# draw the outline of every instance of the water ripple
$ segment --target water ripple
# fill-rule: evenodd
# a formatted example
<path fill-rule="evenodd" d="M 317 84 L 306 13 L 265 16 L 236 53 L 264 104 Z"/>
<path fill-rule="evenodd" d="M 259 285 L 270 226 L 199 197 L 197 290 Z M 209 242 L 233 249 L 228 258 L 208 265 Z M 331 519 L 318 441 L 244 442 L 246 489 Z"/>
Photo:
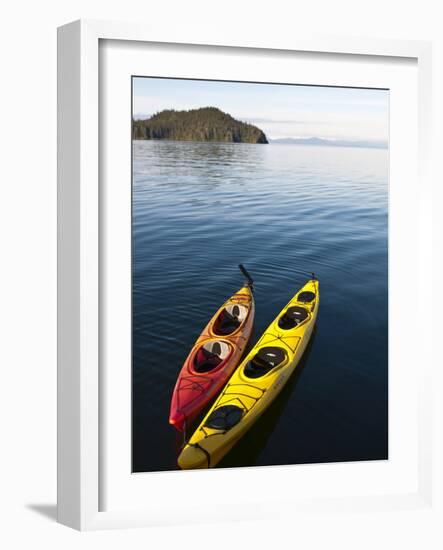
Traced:
<path fill-rule="evenodd" d="M 243 282 L 236 265 L 243 262 L 255 279 L 256 314 L 255 333 L 256 339 L 313 271 L 321 281 L 321 306 L 315 340 L 300 376 L 262 426 L 265 438 L 258 429 L 246 447 L 257 448 L 254 457 L 245 449 L 240 454 L 251 463 L 261 464 L 378 458 L 386 452 L 387 330 L 387 152 L 382 150 L 269 145 L 148 142 L 133 143 L 133 356 L 134 470 L 139 471 L 173 469 L 177 442 L 167 422 L 171 392 L 184 359 L 208 319 Z"/>

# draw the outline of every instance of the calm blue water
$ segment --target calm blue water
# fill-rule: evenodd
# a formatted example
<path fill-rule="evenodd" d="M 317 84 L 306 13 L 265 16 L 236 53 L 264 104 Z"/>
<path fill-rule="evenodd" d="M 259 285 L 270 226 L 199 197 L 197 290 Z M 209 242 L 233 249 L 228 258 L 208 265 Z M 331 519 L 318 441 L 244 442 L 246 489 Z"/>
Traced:
<path fill-rule="evenodd" d="M 133 471 L 174 470 L 181 441 L 168 422 L 170 398 L 181 365 L 205 324 L 221 304 L 244 282 L 236 265 L 243 262 L 254 278 L 256 305 L 255 340 L 312 272 L 320 279 L 321 300 L 316 332 L 303 362 L 289 384 L 269 410 L 220 466 L 263 465 L 378 459 L 387 458 L 388 321 L 387 262 L 388 151 L 384 150 L 290 145 L 264 145 L 153 141 L 134 141 L 133 150 Z"/>

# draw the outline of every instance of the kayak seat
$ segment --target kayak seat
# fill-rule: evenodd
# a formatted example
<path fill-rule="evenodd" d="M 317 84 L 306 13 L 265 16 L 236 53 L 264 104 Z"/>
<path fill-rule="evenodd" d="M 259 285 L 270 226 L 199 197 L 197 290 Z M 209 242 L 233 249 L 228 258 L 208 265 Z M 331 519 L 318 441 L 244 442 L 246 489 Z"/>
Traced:
<path fill-rule="evenodd" d="M 227 431 L 238 423 L 241 419 L 243 415 L 243 411 L 240 407 L 233 405 L 226 405 L 218 408 L 214 410 L 205 422 L 205 426 L 212 429 L 221 430 Z"/>
<path fill-rule="evenodd" d="M 308 314 L 307 310 L 303 307 L 297 306 L 293 306 L 288 308 L 284 314 L 280 317 L 278 321 L 278 325 L 281 329 L 285 330 L 289 330 L 294 328 L 308 318 Z"/>
<path fill-rule="evenodd" d="M 258 378 L 265 375 L 274 368 L 284 362 L 287 356 L 285 350 L 280 347 L 270 347 L 261 348 L 251 361 L 249 361 L 244 370 L 245 375 L 250 378 Z"/>
<path fill-rule="evenodd" d="M 246 306 L 237 304 L 230 304 L 224 308 L 214 323 L 213 330 L 216 334 L 223 335 L 229 335 L 239 328 L 243 321 L 247 317 L 248 309 Z"/>
<path fill-rule="evenodd" d="M 216 342 L 206 342 L 197 352 L 194 359 L 194 370 L 199 373 L 206 373 L 216 368 L 227 359 L 230 354 L 230 348 L 228 344 L 224 342 L 214 341 Z"/>
<path fill-rule="evenodd" d="M 309 303 L 313 301 L 316 297 L 315 293 L 310 291 L 304 291 L 299 293 L 297 297 L 297 301 L 303 303 Z"/>

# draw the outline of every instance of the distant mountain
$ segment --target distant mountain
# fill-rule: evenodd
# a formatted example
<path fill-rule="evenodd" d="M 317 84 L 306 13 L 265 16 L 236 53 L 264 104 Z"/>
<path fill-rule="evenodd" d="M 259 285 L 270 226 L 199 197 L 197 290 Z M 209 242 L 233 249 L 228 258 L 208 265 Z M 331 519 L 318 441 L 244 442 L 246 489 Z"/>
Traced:
<path fill-rule="evenodd" d="M 254 125 L 236 120 L 230 115 L 214 107 L 206 107 L 202 108 L 184 111 L 164 110 L 144 120 L 132 119 L 132 135 L 135 140 L 176 140 L 250 143 L 267 145 L 268 141 L 264 132 Z"/>
<path fill-rule="evenodd" d="M 271 143 L 278 144 L 310 145 L 316 146 L 345 147 L 370 148 L 384 149 L 388 147 L 387 142 L 380 141 L 350 140 L 328 139 L 313 137 L 309 138 L 286 138 L 269 140 Z"/>

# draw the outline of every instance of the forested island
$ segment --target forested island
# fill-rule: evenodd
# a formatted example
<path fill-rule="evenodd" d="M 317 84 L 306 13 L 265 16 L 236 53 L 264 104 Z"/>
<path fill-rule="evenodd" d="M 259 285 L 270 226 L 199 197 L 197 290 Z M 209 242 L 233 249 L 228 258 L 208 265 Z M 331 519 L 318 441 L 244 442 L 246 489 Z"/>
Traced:
<path fill-rule="evenodd" d="M 235 119 L 230 115 L 215 107 L 206 107 L 197 109 L 178 111 L 170 109 L 162 111 L 145 120 L 133 120 L 132 127 L 132 138 L 138 140 L 162 140 L 195 141 L 229 142 L 240 143 L 267 144 L 268 141 L 264 132 L 255 126 Z"/>

